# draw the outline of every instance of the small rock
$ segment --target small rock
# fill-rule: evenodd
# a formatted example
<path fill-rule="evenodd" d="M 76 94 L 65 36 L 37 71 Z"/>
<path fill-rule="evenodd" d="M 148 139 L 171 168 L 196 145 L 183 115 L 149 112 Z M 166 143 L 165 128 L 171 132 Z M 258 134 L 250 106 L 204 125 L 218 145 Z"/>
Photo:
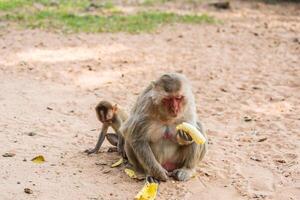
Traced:
<path fill-rule="evenodd" d="M 252 121 L 252 118 L 248 116 L 245 116 L 244 119 L 245 122 L 249 122 Z"/>
<path fill-rule="evenodd" d="M 267 137 L 263 138 L 262 138 L 258 140 L 258 142 L 262 142 L 268 139 L 267 138 Z"/>
<path fill-rule="evenodd" d="M 208 176 L 212 176 L 206 172 L 205 173 L 204 172 L 205 176 L 210 177 Z"/>
<path fill-rule="evenodd" d="M 258 162 L 261 162 L 262 160 L 258 158 L 254 157 L 250 157 L 250 159 Z"/>
<path fill-rule="evenodd" d="M 286 163 L 286 161 L 281 159 L 277 159 L 279 160 L 276 160 L 276 162 L 281 163 Z"/>
<path fill-rule="evenodd" d="M 218 9 L 229 9 L 230 7 L 230 2 L 228 1 L 224 1 L 226 2 L 218 2 L 212 3 L 209 5 L 213 6 Z"/>
<path fill-rule="evenodd" d="M 227 90 L 223 88 L 221 88 L 219 89 L 223 92 L 227 92 Z"/>
<path fill-rule="evenodd" d="M 37 134 L 34 132 L 28 132 L 27 135 L 30 136 L 35 136 Z"/>
<path fill-rule="evenodd" d="M 99 165 L 109 165 L 107 163 L 103 162 L 99 161 L 101 162 L 97 162 L 94 164 Z"/>
<path fill-rule="evenodd" d="M 52 110 L 54 109 L 48 106 L 47 109 L 48 110 Z"/>
<path fill-rule="evenodd" d="M 28 194 L 32 194 L 34 192 L 29 188 L 24 188 L 24 192 Z"/>
<path fill-rule="evenodd" d="M 295 39 L 294 37 L 293 42 L 300 44 L 300 39 L 296 38 Z"/>
<path fill-rule="evenodd" d="M 18 184 L 20 184 L 19 180 L 17 183 Z"/>
<path fill-rule="evenodd" d="M 106 170 L 105 171 L 104 169 L 103 174 L 107 174 L 111 172 L 111 170 L 109 169 Z"/>
<path fill-rule="evenodd" d="M 13 157 L 17 154 L 13 153 L 10 153 L 8 152 L 2 155 L 4 157 Z"/>
<path fill-rule="evenodd" d="M 25 158 L 24 157 L 23 162 L 26 162 L 28 160 Z"/>

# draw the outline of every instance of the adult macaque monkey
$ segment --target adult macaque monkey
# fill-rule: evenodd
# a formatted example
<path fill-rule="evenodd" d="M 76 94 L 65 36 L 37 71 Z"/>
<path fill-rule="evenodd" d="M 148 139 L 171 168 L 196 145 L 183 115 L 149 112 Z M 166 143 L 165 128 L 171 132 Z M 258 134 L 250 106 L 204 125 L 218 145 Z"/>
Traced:
<path fill-rule="evenodd" d="M 207 148 L 207 144 L 199 145 L 192 141 L 191 137 L 183 131 L 176 131 L 176 126 L 183 122 L 187 122 L 197 127 L 206 138 L 206 136 L 202 129 L 201 125 L 197 120 L 194 96 L 192 93 L 191 86 L 187 79 L 182 75 L 174 73 L 175 74 L 166 74 L 162 76 L 157 80 L 151 83 L 142 93 L 138 98 L 131 112 L 129 119 L 122 125 L 121 130 L 125 138 L 125 150 L 129 161 L 135 168 L 135 169 L 155 178 L 162 181 L 166 181 L 168 176 L 172 176 L 177 180 L 183 181 L 188 179 L 193 175 L 195 167 L 200 160 L 204 157 Z"/>
<path fill-rule="evenodd" d="M 125 112 L 117 107 L 117 105 L 114 105 L 107 101 L 101 101 L 95 108 L 98 120 L 103 123 L 101 132 L 100 132 L 98 140 L 96 145 L 95 148 L 86 150 L 85 152 L 89 154 L 96 153 L 98 152 L 106 136 L 107 139 L 112 145 L 117 146 L 117 151 L 122 154 L 123 157 L 125 157 L 124 144 L 124 140 L 123 136 L 119 130 L 122 124 L 127 118 L 127 116 Z M 111 128 L 116 132 L 114 133 L 107 133 L 109 127 L 113 127 Z"/>

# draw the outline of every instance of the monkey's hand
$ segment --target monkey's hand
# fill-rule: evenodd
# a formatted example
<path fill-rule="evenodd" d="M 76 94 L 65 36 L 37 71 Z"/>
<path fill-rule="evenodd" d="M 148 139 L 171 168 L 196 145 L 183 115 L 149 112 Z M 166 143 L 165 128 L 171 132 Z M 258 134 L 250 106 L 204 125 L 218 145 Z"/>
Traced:
<path fill-rule="evenodd" d="M 192 143 L 193 143 L 193 139 L 192 138 L 186 131 L 180 129 L 178 130 L 177 131 L 176 138 L 179 145 L 188 145 Z"/>
<path fill-rule="evenodd" d="M 150 171 L 150 175 L 157 179 L 161 181 L 165 181 L 163 182 L 167 181 L 168 177 L 168 173 L 169 174 L 167 170 L 166 170 L 162 167 L 161 167 L 157 169 L 153 169 L 151 173 Z"/>

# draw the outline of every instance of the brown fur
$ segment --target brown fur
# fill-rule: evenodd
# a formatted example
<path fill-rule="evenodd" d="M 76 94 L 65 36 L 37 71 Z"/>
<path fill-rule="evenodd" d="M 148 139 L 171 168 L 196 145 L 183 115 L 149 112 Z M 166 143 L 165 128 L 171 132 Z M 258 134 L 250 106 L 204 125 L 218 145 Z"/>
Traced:
<path fill-rule="evenodd" d="M 206 136 L 203 131 L 200 123 L 197 122 L 196 110 L 195 106 L 194 97 L 187 79 L 183 75 L 177 74 L 167 74 L 162 76 L 156 81 L 151 83 L 138 98 L 131 112 L 129 119 L 122 125 L 121 129 L 125 138 L 125 150 L 130 163 L 139 171 L 141 171 L 162 181 L 167 181 L 168 175 L 172 175 L 176 180 L 186 180 L 191 177 L 195 167 L 205 154 L 207 146 L 206 144 L 200 145 L 190 141 L 184 142 L 177 140 L 176 124 L 177 125 L 185 121 L 197 127 Z M 181 95 L 185 98 L 182 102 L 182 108 L 179 114 L 175 117 L 170 115 L 165 107 L 161 102 L 163 98 L 168 95 Z M 166 169 L 167 163 L 175 163 L 176 169 L 169 170 L 169 173 Z M 163 138 L 168 134 L 168 139 Z"/>
<path fill-rule="evenodd" d="M 123 157 L 125 157 L 124 145 L 124 141 L 122 133 L 119 130 L 122 124 L 127 118 L 127 116 L 125 112 L 117 107 L 117 105 L 114 105 L 107 101 L 102 101 L 95 107 L 97 117 L 102 124 L 102 129 L 99 135 L 99 137 L 96 146 L 92 149 L 84 151 L 89 154 L 98 152 L 105 138 L 106 137 L 110 143 L 117 146 L 117 148 L 118 152 L 122 154 Z M 110 127 L 114 128 L 115 134 L 108 134 L 107 131 L 109 127 Z"/>

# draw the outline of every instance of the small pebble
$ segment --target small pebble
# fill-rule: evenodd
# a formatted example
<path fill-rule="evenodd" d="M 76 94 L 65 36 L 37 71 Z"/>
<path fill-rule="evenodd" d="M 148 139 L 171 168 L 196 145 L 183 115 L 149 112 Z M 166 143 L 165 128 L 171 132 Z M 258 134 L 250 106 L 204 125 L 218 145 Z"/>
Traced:
<path fill-rule="evenodd" d="M 34 132 L 30 132 L 26 134 L 29 136 L 35 136 L 37 134 Z"/>
<path fill-rule="evenodd" d="M 34 192 L 29 188 L 24 188 L 24 192 L 28 194 L 32 194 Z"/>
<path fill-rule="evenodd" d="M 110 172 L 112 171 L 109 169 L 105 170 L 104 169 L 103 174 L 111 173 Z"/>
<path fill-rule="evenodd" d="M 4 157 L 13 157 L 17 154 L 13 153 L 10 153 L 8 152 L 2 155 Z"/>

